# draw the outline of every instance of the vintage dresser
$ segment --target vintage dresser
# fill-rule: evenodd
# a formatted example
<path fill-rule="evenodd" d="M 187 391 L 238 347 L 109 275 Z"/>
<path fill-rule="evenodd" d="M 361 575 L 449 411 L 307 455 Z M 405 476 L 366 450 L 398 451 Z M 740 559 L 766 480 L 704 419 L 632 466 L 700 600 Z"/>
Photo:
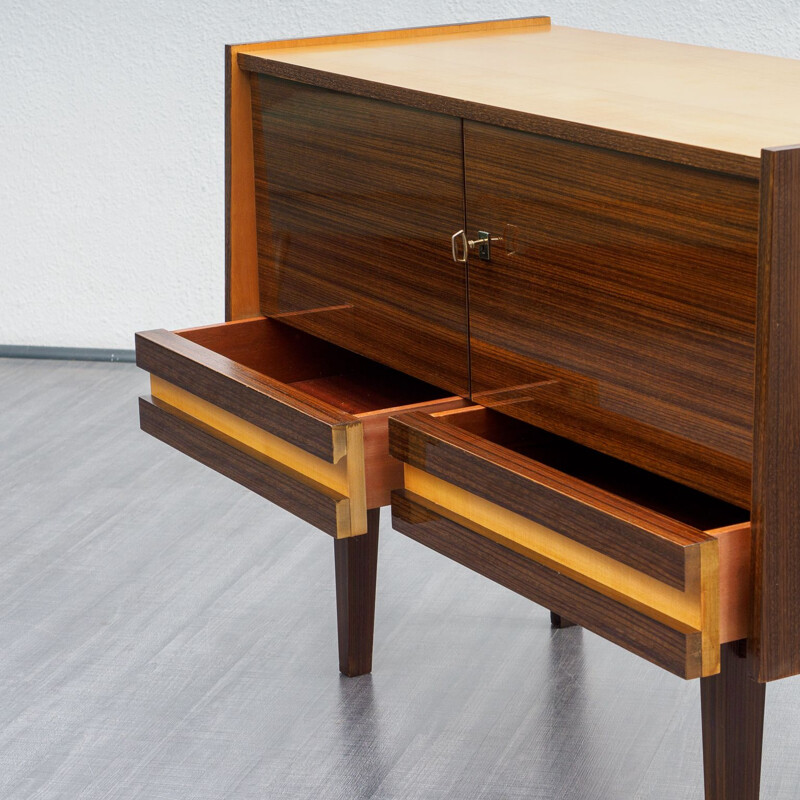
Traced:
<path fill-rule="evenodd" d="M 379 507 L 390 505 L 395 529 L 552 610 L 555 624 L 579 624 L 683 678 L 700 678 L 707 798 L 758 797 L 765 684 L 800 670 L 800 145 L 800 62 L 557 27 L 537 18 L 233 46 L 226 50 L 226 322 L 175 332 L 159 330 L 137 334 L 137 363 L 152 375 L 151 396 L 140 399 L 141 428 L 333 536 L 341 669 L 348 676 L 371 670 Z"/>

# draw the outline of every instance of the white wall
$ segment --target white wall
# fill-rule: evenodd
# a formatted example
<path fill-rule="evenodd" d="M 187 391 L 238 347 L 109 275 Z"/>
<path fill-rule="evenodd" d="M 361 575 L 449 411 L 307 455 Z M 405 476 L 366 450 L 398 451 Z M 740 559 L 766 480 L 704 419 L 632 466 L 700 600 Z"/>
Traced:
<path fill-rule="evenodd" d="M 126 3 L 112 0 L 4 0 L 0 6 L 0 344 L 130 348 L 133 330 L 210 323 L 223 318 L 224 228 L 223 43 L 550 13 L 555 23 L 800 58 L 800 0 L 608 0 L 604 4 L 583 0 L 460 2 L 441 0 L 315 0 L 224 0 L 143 0 Z"/>

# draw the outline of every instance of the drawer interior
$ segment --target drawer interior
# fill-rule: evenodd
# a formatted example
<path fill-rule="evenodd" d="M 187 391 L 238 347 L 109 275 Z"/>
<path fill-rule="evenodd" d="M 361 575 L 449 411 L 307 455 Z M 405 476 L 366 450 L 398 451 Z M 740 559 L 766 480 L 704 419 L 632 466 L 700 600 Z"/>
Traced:
<path fill-rule="evenodd" d="M 750 521 L 748 511 L 698 491 L 503 414 L 480 406 L 473 406 L 464 409 L 431 414 L 438 421 L 475 434 L 486 440 L 583 482 L 696 528 L 704 531 L 736 525 Z"/>
<path fill-rule="evenodd" d="M 179 335 L 255 371 L 284 383 L 352 415 L 369 414 L 383 409 L 428 403 L 450 397 L 450 393 L 301 331 L 267 318 L 245 320 L 179 331 Z"/>

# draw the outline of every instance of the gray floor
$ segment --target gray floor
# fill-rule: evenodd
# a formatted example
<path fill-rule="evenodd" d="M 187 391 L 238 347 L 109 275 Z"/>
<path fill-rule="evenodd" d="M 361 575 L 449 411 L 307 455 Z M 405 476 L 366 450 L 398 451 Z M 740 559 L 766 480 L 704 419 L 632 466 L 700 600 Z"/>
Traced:
<path fill-rule="evenodd" d="M 137 428 L 135 395 L 146 392 L 146 377 L 131 365 L 0 359 L 0 533 L 3 557 L 0 566 L 0 798 L 193 798 L 372 798 L 376 800 L 645 799 L 702 798 L 698 683 L 684 683 L 578 628 L 552 634 L 546 612 L 393 532 L 383 511 L 374 674 L 354 680 L 340 678 L 337 669 L 331 539 L 141 433 Z M 800 681 L 792 678 L 769 687 L 763 797 L 789 800 L 800 796 Z"/>

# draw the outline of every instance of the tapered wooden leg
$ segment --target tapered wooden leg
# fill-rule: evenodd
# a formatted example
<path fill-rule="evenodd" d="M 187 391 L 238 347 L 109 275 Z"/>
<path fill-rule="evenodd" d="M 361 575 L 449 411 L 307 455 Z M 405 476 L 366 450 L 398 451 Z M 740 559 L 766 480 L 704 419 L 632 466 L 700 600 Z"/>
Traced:
<path fill-rule="evenodd" d="M 364 535 L 334 540 L 339 653 L 340 671 L 349 678 L 371 672 L 375 608 L 378 541 L 380 509 L 368 510 L 368 531 Z"/>
<path fill-rule="evenodd" d="M 706 800 L 757 800 L 759 796 L 766 684 L 760 683 L 751 678 L 742 643 L 732 643 L 721 647 L 721 673 L 701 680 L 701 699 Z"/>
<path fill-rule="evenodd" d="M 555 629 L 563 629 L 575 626 L 576 624 L 566 620 L 556 613 L 551 611 L 550 614 L 551 627 Z"/>

